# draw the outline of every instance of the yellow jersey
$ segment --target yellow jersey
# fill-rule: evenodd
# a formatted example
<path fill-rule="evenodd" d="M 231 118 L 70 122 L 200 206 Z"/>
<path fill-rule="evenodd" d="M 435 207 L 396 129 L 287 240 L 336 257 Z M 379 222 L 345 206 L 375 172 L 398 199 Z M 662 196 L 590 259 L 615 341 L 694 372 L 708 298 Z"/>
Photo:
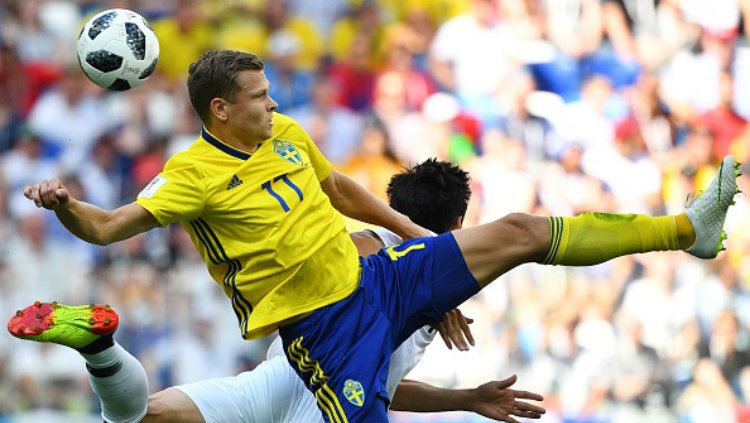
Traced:
<path fill-rule="evenodd" d="M 136 203 L 148 210 L 162 226 L 178 222 L 185 228 L 207 265 L 210 274 L 230 299 L 244 339 L 263 337 L 275 330 L 280 322 L 340 300 L 354 291 L 358 284 L 359 271 L 357 250 L 346 230 L 342 215 L 334 209 L 319 183 L 330 175 L 332 167 L 300 125 L 288 116 L 274 114 L 273 137 L 262 142 L 252 155 L 236 149 L 217 139 L 204 128 L 199 139 L 186 150 L 175 155 L 166 163 L 164 169 L 138 196 Z"/>

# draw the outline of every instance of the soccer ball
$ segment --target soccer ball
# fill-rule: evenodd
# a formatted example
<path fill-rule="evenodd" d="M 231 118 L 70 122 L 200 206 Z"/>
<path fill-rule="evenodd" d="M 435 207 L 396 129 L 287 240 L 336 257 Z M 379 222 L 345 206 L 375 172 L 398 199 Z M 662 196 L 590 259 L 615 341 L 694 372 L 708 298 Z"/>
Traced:
<path fill-rule="evenodd" d="M 157 64 L 159 53 L 158 39 L 148 23 L 141 15 L 127 9 L 110 9 L 96 14 L 83 27 L 77 41 L 77 54 L 80 67 L 90 80 L 101 87 L 116 91 L 124 91 L 141 84 L 153 73 Z"/>

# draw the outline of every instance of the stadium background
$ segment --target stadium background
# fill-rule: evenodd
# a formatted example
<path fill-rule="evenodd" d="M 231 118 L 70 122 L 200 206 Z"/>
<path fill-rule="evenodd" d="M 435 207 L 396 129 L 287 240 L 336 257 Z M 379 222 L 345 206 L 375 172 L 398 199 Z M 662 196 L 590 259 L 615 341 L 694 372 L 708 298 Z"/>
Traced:
<path fill-rule="evenodd" d="M 170 385 L 249 370 L 263 360 L 268 340 L 242 342 L 229 307 L 180 227 L 158 230 L 102 249 L 73 239 L 49 212 L 39 211 L 21 195 L 23 186 L 49 177 L 61 177 L 76 196 L 108 209 L 130 201 L 171 155 L 194 140 L 200 127 L 188 103 L 184 80 L 188 63 L 210 47 L 247 49 L 263 56 L 280 111 L 297 118 L 336 166 L 382 197 L 389 176 L 405 165 L 433 156 L 454 161 L 472 173 L 474 196 L 465 224 L 474 225 L 514 211 L 568 215 L 590 209 L 660 214 L 681 212 L 688 192 L 704 188 L 719 158 L 730 151 L 741 162 L 750 164 L 750 58 L 748 0 L 363 0 L 111 1 L 5 0 L 0 7 L 0 317 L 39 298 L 70 303 L 107 302 L 118 308 L 123 321 L 116 339 L 145 364 L 153 392 Z M 728 217 L 728 252 L 708 263 L 677 252 L 624 258 L 591 268 L 567 269 L 527 265 L 512 271 L 462 308 L 473 319 L 477 345 L 471 352 L 449 351 L 437 341 L 411 377 L 447 387 L 470 387 L 517 373 L 520 387 L 544 394 L 548 413 L 543 422 L 589 423 L 626 422 L 733 423 L 750 421 L 750 202 L 742 194 Z M 67 348 L 17 341 L 4 330 L 0 335 L 0 422 L 97 422 L 98 401 L 90 391 L 81 357 Z M 156 74 L 142 86 L 127 93 L 107 94 L 86 80 L 75 62 L 74 38 L 86 17 L 111 6 L 134 9 L 151 20 L 162 46 Z M 393 414 L 395 422 L 473 422 L 485 420 L 463 413 L 425 415 Z M 741 189 L 750 190 L 750 178 L 740 177 Z"/>

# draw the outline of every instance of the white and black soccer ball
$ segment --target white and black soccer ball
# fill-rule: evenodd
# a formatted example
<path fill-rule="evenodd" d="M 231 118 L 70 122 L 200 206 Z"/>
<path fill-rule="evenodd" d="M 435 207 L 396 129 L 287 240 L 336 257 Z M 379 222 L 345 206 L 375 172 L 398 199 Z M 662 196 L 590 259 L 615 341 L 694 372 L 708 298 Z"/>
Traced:
<path fill-rule="evenodd" d="M 77 55 L 81 68 L 91 81 L 104 88 L 116 91 L 124 91 L 139 85 L 153 73 L 157 64 L 159 55 L 159 45 L 157 37 L 148 23 L 141 15 L 127 9 L 110 9 L 96 14 L 83 27 L 77 41 Z"/>

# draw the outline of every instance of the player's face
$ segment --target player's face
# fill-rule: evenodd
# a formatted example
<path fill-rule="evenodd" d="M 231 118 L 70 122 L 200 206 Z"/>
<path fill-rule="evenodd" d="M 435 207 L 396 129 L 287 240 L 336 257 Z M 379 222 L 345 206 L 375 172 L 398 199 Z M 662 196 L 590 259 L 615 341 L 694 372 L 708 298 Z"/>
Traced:
<path fill-rule="evenodd" d="M 236 83 L 239 88 L 234 97 L 234 101 L 227 104 L 227 123 L 231 130 L 240 138 L 247 141 L 251 145 L 269 138 L 273 135 L 273 112 L 277 109 L 277 104 L 269 95 L 269 83 L 263 71 L 248 70 L 239 72 L 236 78 Z"/>

